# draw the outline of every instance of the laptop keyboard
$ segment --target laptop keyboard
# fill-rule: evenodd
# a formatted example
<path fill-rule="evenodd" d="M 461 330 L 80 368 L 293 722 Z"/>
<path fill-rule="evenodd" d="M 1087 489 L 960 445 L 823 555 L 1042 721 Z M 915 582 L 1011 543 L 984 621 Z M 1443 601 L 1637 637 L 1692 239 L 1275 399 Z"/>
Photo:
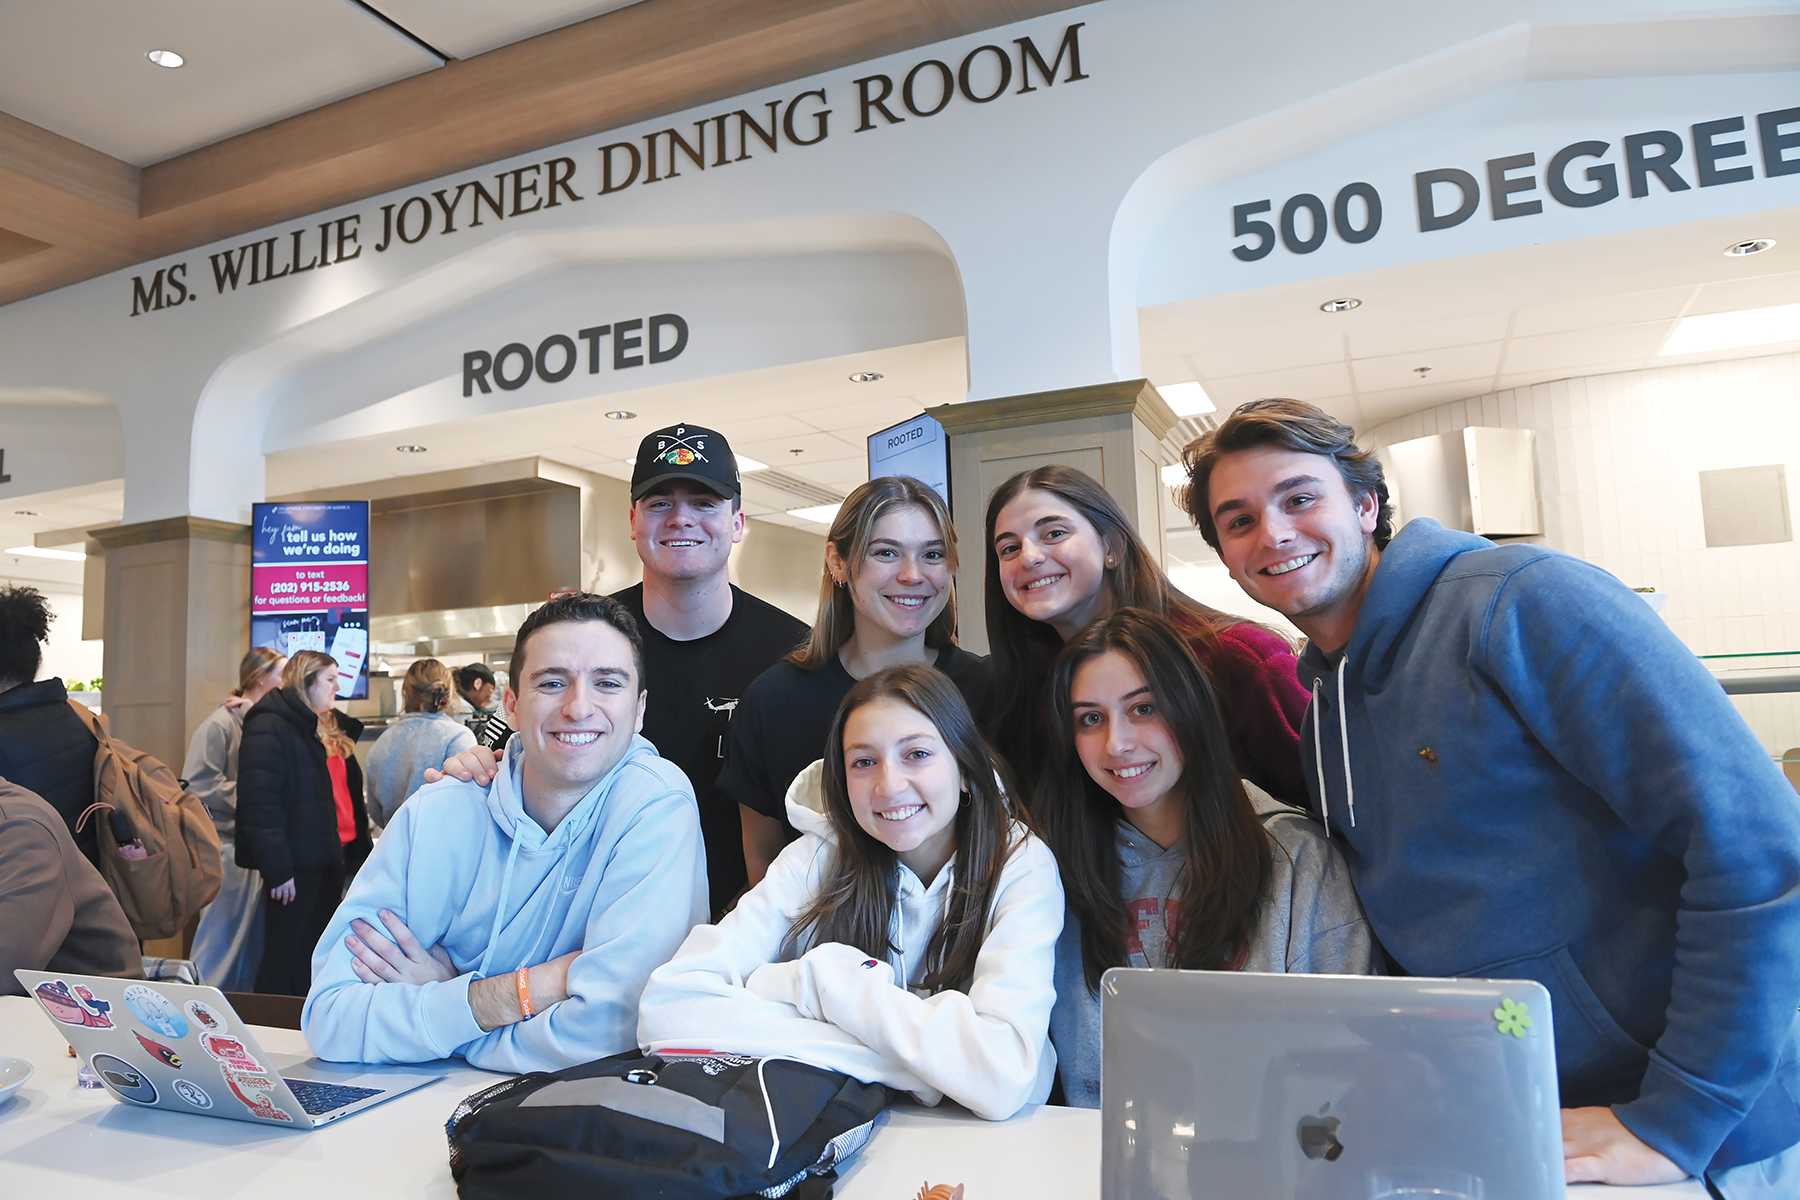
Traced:
<path fill-rule="evenodd" d="M 284 1077 L 283 1081 L 291 1090 L 307 1114 L 314 1116 L 324 1115 L 368 1097 L 380 1094 L 382 1089 L 323 1083 L 316 1081 Z"/>

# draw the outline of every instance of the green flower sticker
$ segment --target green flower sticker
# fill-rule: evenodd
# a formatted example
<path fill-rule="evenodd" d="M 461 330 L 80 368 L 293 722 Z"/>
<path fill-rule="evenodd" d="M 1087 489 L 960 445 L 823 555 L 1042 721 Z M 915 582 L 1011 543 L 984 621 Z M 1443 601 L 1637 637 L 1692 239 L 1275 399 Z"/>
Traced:
<path fill-rule="evenodd" d="M 1503 1035 L 1510 1034 L 1516 1038 L 1524 1038 L 1525 1030 L 1533 1026 L 1533 1020 L 1528 1014 L 1528 1005 L 1508 999 L 1504 999 L 1501 1007 L 1493 1010 L 1492 1015 L 1496 1020 L 1499 1033 Z"/>

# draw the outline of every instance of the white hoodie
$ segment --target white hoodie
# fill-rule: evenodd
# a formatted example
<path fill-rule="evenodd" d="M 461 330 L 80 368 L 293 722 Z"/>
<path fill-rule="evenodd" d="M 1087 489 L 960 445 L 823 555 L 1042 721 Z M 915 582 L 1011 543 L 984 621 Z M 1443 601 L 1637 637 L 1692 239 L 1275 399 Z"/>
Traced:
<path fill-rule="evenodd" d="M 1055 1001 L 1054 961 L 1065 906 L 1058 868 L 1048 848 L 1017 824 L 969 991 L 921 992 L 925 951 L 942 918 L 953 880 L 954 860 L 926 887 L 902 864 L 891 941 L 899 949 L 884 963 L 840 942 L 814 946 L 797 961 L 779 962 L 781 946 L 794 921 L 816 897 L 836 852 L 835 837 L 823 809 L 821 761 L 798 775 L 786 795 L 787 816 L 803 837 L 784 848 L 763 880 L 718 925 L 695 927 L 672 960 L 655 971 L 639 1005 L 638 1040 L 652 1050 L 696 1048 L 791 1059 L 903 1090 L 934 1106 L 945 1094 L 985 1119 L 1000 1120 L 1047 1098 L 1056 1068 L 1047 1025 Z"/>

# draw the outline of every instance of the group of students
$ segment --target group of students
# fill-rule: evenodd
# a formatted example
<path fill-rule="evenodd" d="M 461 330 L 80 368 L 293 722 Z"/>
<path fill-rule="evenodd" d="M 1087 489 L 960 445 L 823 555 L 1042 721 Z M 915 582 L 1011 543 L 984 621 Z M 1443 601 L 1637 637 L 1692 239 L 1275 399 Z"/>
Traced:
<path fill-rule="evenodd" d="M 1794 1194 L 1800 1166 L 1800 802 L 1710 676 L 1641 600 L 1603 571 L 1533 544 L 1496 545 L 1419 519 L 1396 533 L 1379 461 L 1323 411 L 1294 401 L 1253 401 L 1187 448 L 1184 506 L 1240 585 L 1307 635 L 1302 655 L 1269 629 L 1200 606 L 1173 588 L 1103 487 L 1069 467 L 1043 466 L 1001 484 L 985 512 L 987 660 L 955 646 L 956 533 L 936 492 L 904 477 L 872 480 L 846 499 L 828 535 L 817 623 L 810 630 L 729 584 L 725 565 L 744 528 L 736 464 L 717 433 L 683 425 L 647 437 L 632 480 L 632 529 L 645 582 L 615 598 L 582 594 L 550 600 L 519 628 L 502 703 L 512 737 L 501 756 L 469 748 L 401 806 L 314 946 L 303 1026 L 314 1051 L 333 1061 L 404 1062 L 456 1055 L 495 1071 L 551 1070 L 643 1046 L 788 1057 L 1000 1118 L 1047 1098 L 1099 1103 L 1099 975 L 1114 966 L 1530 978 L 1551 992 L 1569 1178 L 1636 1184 L 1703 1174 L 1725 1200 Z"/>

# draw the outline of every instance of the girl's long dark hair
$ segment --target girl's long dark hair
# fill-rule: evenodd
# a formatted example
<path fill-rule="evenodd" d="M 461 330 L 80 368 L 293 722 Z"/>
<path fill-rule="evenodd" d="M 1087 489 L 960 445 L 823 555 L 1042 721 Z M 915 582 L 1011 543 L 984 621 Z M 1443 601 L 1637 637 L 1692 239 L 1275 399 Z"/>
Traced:
<path fill-rule="evenodd" d="M 1000 560 L 994 545 L 999 514 L 1007 504 L 1028 490 L 1040 490 L 1061 499 L 1092 525 L 1119 563 L 1105 572 L 1114 610 L 1133 607 L 1171 618 L 1188 636 L 1206 641 L 1240 620 L 1183 595 L 1166 576 L 1120 506 L 1098 481 L 1078 469 L 1060 465 L 1047 465 L 1013 475 L 993 492 L 986 511 L 985 614 L 998 704 L 991 729 L 995 746 L 1008 762 L 1022 765 L 1044 762 L 1049 736 L 1044 702 L 1051 665 L 1063 643 L 1053 627 L 1027 617 L 1011 605 L 1000 582 Z"/>
<path fill-rule="evenodd" d="M 969 991 L 1001 876 L 1013 847 L 1005 766 L 986 744 L 958 688 L 936 669 L 914 664 L 885 669 L 860 680 L 843 699 L 831 728 L 825 756 L 823 788 L 825 807 L 838 843 L 835 858 L 812 904 L 797 917 L 782 946 L 783 960 L 798 957 L 807 947 L 836 941 L 885 962 L 893 951 L 891 928 L 897 896 L 897 854 L 857 824 L 848 794 L 842 736 L 850 715 L 865 705 L 887 699 L 911 706 L 935 725 L 960 770 L 966 792 L 954 822 L 953 883 L 943 920 L 926 948 L 924 985 L 933 993 L 946 990 Z"/>
<path fill-rule="evenodd" d="M 1137 667 L 1182 758 L 1183 880 L 1172 924 L 1176 942 L 1172 965 L 1190 969 L 1228 969 L 1240 961 L 1255 933 L 1272 864 L 1269 840 L 1236 772 L 1212 686 L 1182 633 L 1163 616 L 1126 607 L 1091 625 L 1062 651 L 1051 670 L 1052 745 L 1033 804 L 1034 824 L 1059 863 L 1068 904 L 1081 921 L 1084 968 L 1088 989 L 1097 991 L 1102 971 L 1125 964 L 1130 919 L 1122 893 L 1116 831 L 1123 809 L 1089 774 L 1077 755 L 1071 693 L 1073 677 L 1082 665 L 1108 652 L 1121 653 Z"/>

